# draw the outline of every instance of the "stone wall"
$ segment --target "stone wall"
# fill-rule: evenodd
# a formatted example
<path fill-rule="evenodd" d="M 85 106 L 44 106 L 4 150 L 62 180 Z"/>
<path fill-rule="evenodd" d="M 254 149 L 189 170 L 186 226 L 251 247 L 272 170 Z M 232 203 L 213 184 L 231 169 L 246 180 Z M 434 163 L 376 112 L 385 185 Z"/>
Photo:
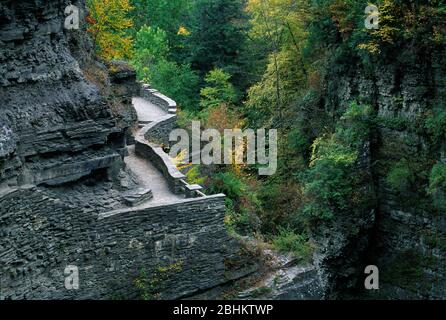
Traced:
<path fill-rule="evenodd" d="M 164 95 L 155 89 L 151 88 L 148 84 L 141 84 L 140 89 L 140 95 L 144 98 L 165 110 L 168 113 L 172 114 L 176 114 L 177 110 L 177 105 L 175 101 L 168 97 Z"/>
<path fill-rule="evenodd" d="M 446 279 L 444 271 L 446 266 L 446 216 L 432 207 L 432 200 L 426 192 L 430 171 L 435 163 L 444 162 L 445 144 L 444 136 L 439 142 L 433 142 L 425 129 L 426 118 L 438 102 L 444 103 L 446 97 L 445 56 L 443 47 L 428 53 L 401 49 L 399 56 L 381 58 L 381 63 L 365 66 L 359 61 L 352 60 L 350 64 L 334 68 L 327 75 L 327 91 L 323 93 L 326 110 L 345 110 L 351 101 L 369 105 L 374 109 L 378 124 L 368 142 L 368 152 L 363 153 L 362 158 L 371 165 L 364 172 L 369 176 L 376 198 L 375 208 L 360 215 L 349 213 L 345 216 L 338 216 L 335 221 L 319 239 L 317 259 L 322 276 L 329 279 L 328 291 L 336 295 L 347 287 L 356 289 L 350 297 L 384 298 L 407 299 L 437 299 L 446 297 Z M 392 189 L 387 180 L 391 167 L 405 158 L 411 165 L 413 183 L 409 189 L 403 192 Z M 372 293 L 363 289 L 364 266 L 373 264 L 379 267 L 381 290 Z M 347 275 L 352 282 L 344 281 Z M 355 175 L 365 173 L 357 171 Z"/>
<path fill-rule="evenodd" d="M 170 190 L 175 194 L 179 194 L 183 192 L 182 188 L 181 180 L 186 178 L 184 174 L 179 171 L 171 160 L 169 156 L 165 153 L 161 147 L 150 143 L 143 138 L 139 137 L 136 137 L 136 142 L 135 149 L 136 153 L 149 161 L 161 172 L 168 182 Z"/>
<path fill-rule="evenodd" d="M 124 153 L 123 146 L 124 136 L 123 129 L 118 127 L 105 100 L 96 86 L 86 80 L 77 61 L 69 50 L 79 47 L 68 41 L 73 37 L 66 35 L 71 32 L 63 29 L 64 9 L 70 1 L 7 1 L 0 3 L 0 103 L 0 128 L 9 133 L 5 144 L 1 139 L 0 148 L 7 151 L 0 152 L 0 183 L 12 185 L 34 183 L 59 182 L 63 183 L 76 180 L 83 175 L 88 175 L 92 170 L 107 167 L 112 168 L 120 165 L 121 159 L 115 155 Z"/>
<path fill-rule="evenodd" d="M 177 112 L 176 102 L 145 84 L 141 84 L 141 95 L 149 101 L 169 113 L 168 115 L 162 116 L 150 123 L 144 125 L 139 131 L 135 140 L 135 150 L 137 154 L 145 158 L 149 161 L 154 164 L 157 169 L 162 172 L 169 184 L 170 190 L 176 194 L 185 194 L 186 198 L 201 197 L 206 197 L 201 191 L 203 188 L 199 185 L 191 185 L 187 183 L 185 175 L 179 171 L 169 156 L 163 149 L 163 148 L 172 146 L 169 140 L 171 132 L 177 127 L 176 121 L 177 119 L 176 111 Z"/>
<path fill-rule="evenodd" d="M 126 153 L 124 128 L 112 114 L 106 92 L 86 76 L 88 66 L 95 65 L 88 49 L 88 38 L 79 33 L 69 34 L 62 27 L 64 8 L 70 1 L 11 1 L 0 2 L 0 165 L 0 299 L 81 299 L 140 298 L 144 291 L 134 283 L 146 271 L 139 283 L 153 281 L 157 283 L 156 292 L 150 292 L 153 297 L 176 298 L 189 296 L 244 275 L 246 271 L 234 269 L 234 262 L 228 266 L 227 262 L 240 260 L 237 254 L 238 247 L 227 234 L 224 224 L 225 205 L 223 195 L 181 200 L 175 203 L 152 207 L 146 203 L 143 209 L 127 209 L 121 200 L 123 192 L 137 188 L 135 180 L 125 170 L 122 159 Z M 64 289 L 64 269 L 69 265 L 76 265 L 80 272 L 80 289 L 71 291 Z M 129 93 L 122 81 L 132 77 L 120 68 L 111 78 L 113 95 L 125 99 Z M 153 99 L 161 99 L 168 113 L 176 113 L 176 104 L 166 97 L 154 92 Z M 85 5 L 82 0 L 75 3 L 80 6 Z M 81 60 L 82 71 L 76 57 Z"/>
<path fill-rule="evenodd" d="M 160 293 L 161 298 L 179 298 L 228 282 L 231 277 L 224 260 L 232 257 L 231 241 L 222 222 L 225 210 L 224 195 L 182 201 L 174 204 L 137 210 L 127 209 L 95 215 L 67 205 L 51 198 L 44 192 L 31 186 L 13 190 L 0 198 L 1 251 L 0 258 L 0 278 L 1 286 L 0 299 L 72 299 L 140 298 L 142 293 L 134 283 L 144 269 L 150 281 L 159 268 L 176 265 L 176 272 L 160 275 L 159 288 L 152 294 Z M 75 265 L 79 268 L 80 290 L 67 291 L 64 286 L 64 271 L 67 265 Z"/>
<path fill-rule="evenodd" d="M 145 139 L 163 146 L 169 147 L 173 144 L 169 140 L 169 136 L 172 131 L 178 127 L 176 122 L 177 116 L 173 114 L 169 114 L 162 117 L 151 123 L 147 125 L 141 130 L 141 134 L 143 135 Z"/>

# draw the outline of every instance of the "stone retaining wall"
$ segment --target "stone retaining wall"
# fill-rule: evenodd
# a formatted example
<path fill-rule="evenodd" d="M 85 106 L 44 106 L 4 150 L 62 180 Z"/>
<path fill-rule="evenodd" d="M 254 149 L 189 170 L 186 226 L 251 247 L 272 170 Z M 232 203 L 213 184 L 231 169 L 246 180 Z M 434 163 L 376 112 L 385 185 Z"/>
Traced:
<path fill-rule="evenodd" d="M 111 194 L 106 194 L 109 203 L 103 204 L 103 198 L 85 203 L 90 188 L 110 189 L 114 186 L 110 178 L 120 178 L 125 144 L 124 133 L 111 115 L 106 100 L 96 86 L 86 81 L 68 47 L 66 34 L 60 27 L 64 18 L 63 10 L 69 1 L 7 1 L 0 2 L 0 15 L 6 23 L 0 26 L 0 39 L 8 45 L 0 47 L 0 61 L 5 62 L 9 72 L 0 74 L 0 96 L 3 103 L 0 115 L 0 171 L 0 299 L 125 299 L 140 298 L 143 291 L 134 282 L 144 273 L 143 280 L 158 284 L 151 294 L 156 298 L 174 299 L 189 296 L 227 282 L 246 273 L 242 270 L 229 271 L 242 255 L 225 230 L 224 221 L 225 208 L 223 195 L 206 196 L 178 201 L 174 203 L 135 209 L 107 212 L 116 203 Z M 187 185 L 161 149 L 139 141 L 139 151 L 150 156 L 171 183 L 174 190 L 197 194 L 195 186 Z M 162 107 L 175 118 L 176 103 L 154 90 L 145 90 L 144 96 Z M 79 290 L 65 289 L 65 268 L 71 264 L 79 268 Z M 84 191 L 73 200 L 57 194 L 80 185 Z M 97 180 L 92 174 L 96 170 L 111 172 L 102 180 Z M 84 8 L 84 0 L 75 3 Z M 79 47 L 80 56 L 85 51 Z"/>
<path fill-rule="evenodd" d="M 191 185 L 186 182 L 186 176 L 179 171 L 169 157 L 164 151 L 160 145 L 170 146 L 169 136 L 172 130 L 177 127 L 176 123 L 177 115 L 176 117 L 177 107 L 176 102 L 160 93 L 156 89 L 151 89 L 149 85 L 141 83 L 141 96 L 169 113 L 144 126 L 139 132 L 135 140 L 135 149 L 136 153 L 152 162 L 157 169 L 161 171 L 169 184 L 169 188 L 176 194 L 185 194 L 186 198 L 201 197 L 207 196 L 201 192 L 202 187 L 198 185 Z"/>
<path fill-rule="evenodd" d="M 147 84 L 140 83 L 140 95 L 144 98 L 151 102 L 160 107 L 168 113 L 172 114 L 176 114 L 177 110 L 177 105 L 175 101 L 164 95 L 155 89 L 149 88 L 151 87 Z"/>
<path fill-rule="evenodd" d="M 135 139 L 136 141 L 135 148 L 135 152 L 146 159 L 150 162 L 161 172 L 168 182 L 171 191 L 176 194 L 180 194 L 183 192 L 181 180 L 186 178 L 184 174 L 179 171 L 169 157 L 160 146 L 155 145 L 148 142 L 140 136 Z"/>
<path fill-rule="evenodd" d="M 169 140 L 169 136 L 172 131 L 177 127 L 176 121 L 178 116 L 172 114 L 168 114 L 145 126 L 140 132 L 146 139 L 152 142 L 166 146 L 171 146 L 171 142 Z"/>
<path fill-rule="evenodd" d="M 187 296 L 229 281 L 231 277 L 225 264 L 225 260 L 234 258 L 232 253 L 235 247 L 227 233 L 222 222 L 225 214 L 224 195 L 219 195 L 182 201 L 172 204 L 155 206 L 137 210 L 129 209 L 105 213 L 98 216 L 51 198 L 43 191 L 35 187 L 17 188 L 0 197 L 0 246 L 2 250 L 0 256 L 0 299 L 83 299 L 140 298 L 142 293 L 135 284 L 135 280 L 145 272 L 147 281 L 156 280 L 157 288 L 151 293 L 161 298 L 172 299 Z M 69 264 L 79 267 L 79 290 L 67 290 L 64 285 L 65 278 L 64 271 Z M 161 268 L 172 268 L 176 267 L 162 275 L 157 270 Z"/>

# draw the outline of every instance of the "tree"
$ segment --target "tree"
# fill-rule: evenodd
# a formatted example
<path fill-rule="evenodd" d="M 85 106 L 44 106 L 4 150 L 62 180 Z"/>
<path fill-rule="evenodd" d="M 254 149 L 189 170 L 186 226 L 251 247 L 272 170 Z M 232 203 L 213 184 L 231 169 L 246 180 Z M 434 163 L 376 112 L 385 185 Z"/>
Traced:
<path fill-rule="evenodd" d="M 179 103 L 180 107 L 183 107 L 187 109 L 197 109 L 198 104 L 197 99 L 198 94 L 197 90 L 198 86 L 199 78 L 191 68 L 189 64 L 182 64 L 180 65 L 173 61 L 169 61 L 165 59 L 161 59 L 154 64 L 148 67 L 146 73 L 144 73 L 146 82 L 164 94 L 174 99 Z"/>
<path fill-rule="evenodd" d="M 190 35 L 187 39 L 187 47 L 189 51 L 190 59 L 193 68 L 199 71 L 203 75 L 215 68 L 220 68 L 233 74 L 237 71 L 236 61 L 245 38 L 246 23 L 243 3 L 242 0 L 196 0 L 192 9 L 190 20 Z"/>
<path fill-rule="evenodd" d="M 221 106 L 223 104 L 231 104 L 235 102 L 237 97 L 235 89 L 230 82 L 230 75 L 226 73 L 220 69 L 214 69 L 205 77 L 206 87 L 202 89 L 200 93 L 201 97 L 200 105 L 203 109 L 207 109 Z"/>
<path fill-rule="evenodd" d="M 130 4 L 129 0 L 88 0 L 87 4 L 90 12 L 88 20 L 90 24 L 88 31 L 93 35 L 97 48 L 97 52 L 100 57 L 106 60 L 111 60 L 130 59 L 132 55 L 132 39 L 128 32 L 133 25 L 132 19 L 128 16 L 133 8 Z"/>
<path fill-rule="evenodd" d="M 275 110 L 279 117 L 283 117 L 284 102 L 288 100 L 284 95 L 283 89 L 283 83 L 289 81 L 281 77 L 289 78 L 292 77 L 301 78 L 301 74 L 307 77 L 307 68 L 304 62 L 302 53 L 307 36 L 305 29 L 305 23 L 308 9 L 305 1 L 287 0 L 248 0 L 247 11 L 251 14 L 251 24 L 250 37 L 263 39 L 270 47 L 270 63 L 267 70 L 267 75 L 261 82 L 270 82 L 274 79 L 274 86 L 266 86 L 275 92 L 268 92 L 268 96 L 272 95 L 267 103 L 275 105 Z M 283 65 L 289 65 L 286 69 L 280 70 Z M 286 60 L 287 59 L 292 59 L 292 65 Z M 294 75 L 289 73 L 294 72 Z"/>
<path fill-rule="evenodd" d="M 173 98 L 183 107 L 190 109 L 196 109 L 198 105 L 198 86 L 199 78 L 191 69 L 189 64 L 180 64 L 169 59 L 170 51 L 167 38 L 167 33 L 161 29 L 147 26 L 143 26 L 136 36 L 135 49 L 133 64 L 137 72 L 138 78 L 149 84 L 161 92 Z"/>
<path fill-rule="evenodd" d="M 143 26 L 136 35 L 136 40 L 134 48 L 135 50 L 133 61 L 134 66 L 140 75 L 144 73 L 144 69 L 154 64 L 161 59 L 166 59 L 169 52 L 169 48 L 167 40 L 167 36 L 166 32 L 158 28 L 154 28 L 149 26 Z"/>
<path fill-rule="evenodd" d="M 191 3 L 189 0 L 131 0 L 132 4 L 137 10 L 134 11 L 133 17 L 137 31 L 145 25 L 148 25 L 155 28 L 159 28 L 165 31 L 170 42 L 175 37 L 183 24 Z M 172 43 L 170 43 L 171 47 Z"/>
<path fill-rule="evenodd" d="M 131 0 L 133 5 L 136 9 L 133 14 L 133 18 L 135 22 L 135 31 L 139 30 L 146 25 L 155 29 L 158 28 L 162 30 L 166 33 L 168 46 L 172 49 L 169 57 L 179 63 L 183 62 L 185 58 L 184 53 L 184 39 L 188 36 L 189 32 L 185 26 L 185 22 L 191 7 L 192 3 L 190 0 Z"/>

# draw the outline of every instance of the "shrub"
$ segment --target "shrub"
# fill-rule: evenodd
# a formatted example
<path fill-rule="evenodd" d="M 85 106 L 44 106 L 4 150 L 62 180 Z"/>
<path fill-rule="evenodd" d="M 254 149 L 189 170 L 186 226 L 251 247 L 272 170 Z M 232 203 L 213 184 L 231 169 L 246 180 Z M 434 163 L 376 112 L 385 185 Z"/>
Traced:
<path fill-rule="evenodd" d="M 191 70 L 190 66 L 186 64 L 179 65 L 174 62 L 161 59 L 154 64 L 143 70 L 143 79 L 149 83 L 150 85 L 169 97 L 173 97 L 179 104 L 181 106 L 188 109 L 195 109 L 198 107 L 197 102 L 197 91 L 199 79 L 195 72 Z"/>
<path fill-rule="evenodd" d="M 372 115 L 373 112 L 371 107 L 367 105 L 361 105 L 354 102 L 349 105 L 346 111 L 341 118 L 342 124 L 337 128 L 336 133 L 337 137 L 343 141 L 346 144 L 357 147 L 369 136 L 373 118 Z"/>
<path fill-rule="evenodd" d="M 187 181 L 188 183 L 193 184 L 197 184 L 201 185 L 205 182 L 206 178 L 201 176 L 200 173 L 200 167 L 198 166 L 194 166 L 186 173 Z"/>
<path fill-rule="evenodd" d="M 225 220 L 225 224 L 228 230 L 232 235 L 238 232 L 242 232 L 247 231 L 251 227 L 250 222 L 250 218 L 247 210 L 239 210 L 237 211 L 232 200 L 228 198 L 225 199 L 226 211 Z"/>
<path fill-rule="evenodd" d="M 298 129 L 294 129 L 288 133 L 288 146 L 292 149 L 298 153 L 306 153 L 310 145 L 309 139 Z"/>
<path fill-rule="evenodd" d="M 200 105 L 203 109 L 214 108 L 221 106 L 223 104 L 231 104 L 235 102 L 237 98 L 236 92 L 234 87 L 230 82 L 230 75 L 226 73 L 220 69 L 214 69 L 207 74 L 205 78 L 206 86 L 205 88 L 201 89 L 200 96 L 201 94 L 201 100 Z"/>
<path fill-rule="evenodd" d="M 425 126 L 426 129 L 429 134 L 433 137 L 434 141 L 439 141 L 446 133 L 446 111 L 444 107 L 439 106 L 439 107 L 434 108 L 433 110 L 426 119 Z"/>
<path fill-rule="evenodd" d="M 315 140 L 312 147 L 312 155 L 309 168 L 299 176 L 303 185 L 304 199 L 305 203 L 301 211 L 303 215 L 311 220 L 320 219 L 333 219 L 337 210 L 345 211 L 353 206 L 358 206 L 360 202 L 368 200 L 365 194 L 355 194 L 357 187 L 363 181 L 357 180 L 360 175 L 354 176 L 351 173 L 358 158 L 360 148 L 368 137 L 372 123 L 371 108 L 352 103 L 342 117 L 334 134 L 326 135 Z"/>
<path fill-rule="evenodd" d="M 294 231 L 288 228 L 281 228 L 278 235 L 273 238 L 272 243 L 276 250 L 283 253 L 291 253 L 302 261 L 307 262 L 311 259 L 312 249 L 311 245 L 307 237 L 303 235 L 295 233 Z"/>
<path fill-rule="evenodd" d="M 164 31 L 158 28 L 153 28 L 149 26 L 143 26 L 137 33 L 136 37 L 135 46 L 135 53 L 133 59 L 134 64 L 136 69 L 140 71 L 154 63 L 159 59 L 166 58 L 169 52 L 169 48 L 168 44 L 167 35 Z"/>
<path fill-rule="evenodd" d="M 428 192 L 432 197 L 434 206 L 438 209 L 446 209 L 446 164 L 441 163 L 437 163 L 433 168 L 430 175 Z"/>
<path fill-rule="evenodd" d="M 392 189 L 396 191 L 403 192 L 410 190 L 411 186 L 414 181 L 413 174 L 409 166 L 407 161 L 404 159 L 392 166 L 387 176 L 386 180 L 388 184 Z"/>
<path fill-rule="evenodd" d="M 177 101 L 180 106 L 190 109 L 198 109 L 198 96 L 199 78 L 197 74 L 192 70 L 188 64 L 179 64 L 169 60 L 170 49 L 168 43 L 168 36 L 166 32 L 158 28 L 143 26 L 136 35 L 135 52 L 133 62 L 135 68 L 139 79 L 147 83 L 164 94 L 171 97 Z"/>
<path fill-rule="evenodd" d="M 236 199 L 242 197 L 247 190 L 247 186 L 243 183 L 241 179 L 231 172 L 226 172 L 222 173 L 220 172 L 215 175 L 212 181 L 210 186 L 210 190 L 214 193 L 223 193 L 227 195 L 230 199 Z"/>

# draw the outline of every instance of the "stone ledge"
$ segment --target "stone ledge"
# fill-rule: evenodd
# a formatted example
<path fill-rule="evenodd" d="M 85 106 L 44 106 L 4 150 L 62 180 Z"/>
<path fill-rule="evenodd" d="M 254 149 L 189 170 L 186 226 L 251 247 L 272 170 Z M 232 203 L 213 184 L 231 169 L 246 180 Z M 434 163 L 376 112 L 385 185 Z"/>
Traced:
<path fill-rule="evenodd" d="M 167 179 L 169 187 L 172 192 L 176 194 L 181 194 L 183 190 L 182 189 L 182 184 L 180 180 L 184 179 L 187 177 L 179 171 L 174 164 L 168 155 L 164 152 L 162 148 L 154 144 L 145 141 L 143 137 L 139 136 L 136 139 L 135 152 L 154 164 L 154 165 L 164 176 Z"/>
<path fill-rule="evenodd" d="M 177 104 L 175 101 L 168 97 L 164 95 L 155 89 L 150 88 L 149 84 L 140 83 L 141 87 L 140 93 L 141 97 L 142 97 L 153 103 L 161 108 L 165 111 L 170 114 L 176 114 L 177 112 Z"/>
<path fill-rule="evenodd" d="M 158 210 L 168 210 L 168 208 L 180 207 L 183 208 L 183 211 L 187 211 L 187 207 L 197 205 L 199 206 L 203 204 L 204 209 L 208 208 L 208 203 L 217 204 L 219 201 L 223 207 L 225 207 L 224 200 L 226 196 L 225 194 L 217 194 L 215 195 L 207 196 L 199 198 L 185 199 L 178 200 L 174 202 L 168 203 L 150 204 L 149 202 L 147 206 L 138 209 L 134 208 L 124 208 L 112 211 L 100 213 L 98 216 L 98 220 L 101 220 L 115 218 L 119 219 L 118 216 L 127 215 L 137 216 L 141 214 L 144 215 L 145 212 L 158 212 Z"/>
<path fill-rule="evenodd" d="M 169 136 L 171 131 L 175 129 L 177 116 L 174 114 L 168 114 L 157 119 L 157 120 L 143 126 L 139 134 L 143 136 L 146 140 L 159 143 L 162 143 L 167 146 L 170 145 Z M 143 124 L 142 122 L 139 123 Z"/>

